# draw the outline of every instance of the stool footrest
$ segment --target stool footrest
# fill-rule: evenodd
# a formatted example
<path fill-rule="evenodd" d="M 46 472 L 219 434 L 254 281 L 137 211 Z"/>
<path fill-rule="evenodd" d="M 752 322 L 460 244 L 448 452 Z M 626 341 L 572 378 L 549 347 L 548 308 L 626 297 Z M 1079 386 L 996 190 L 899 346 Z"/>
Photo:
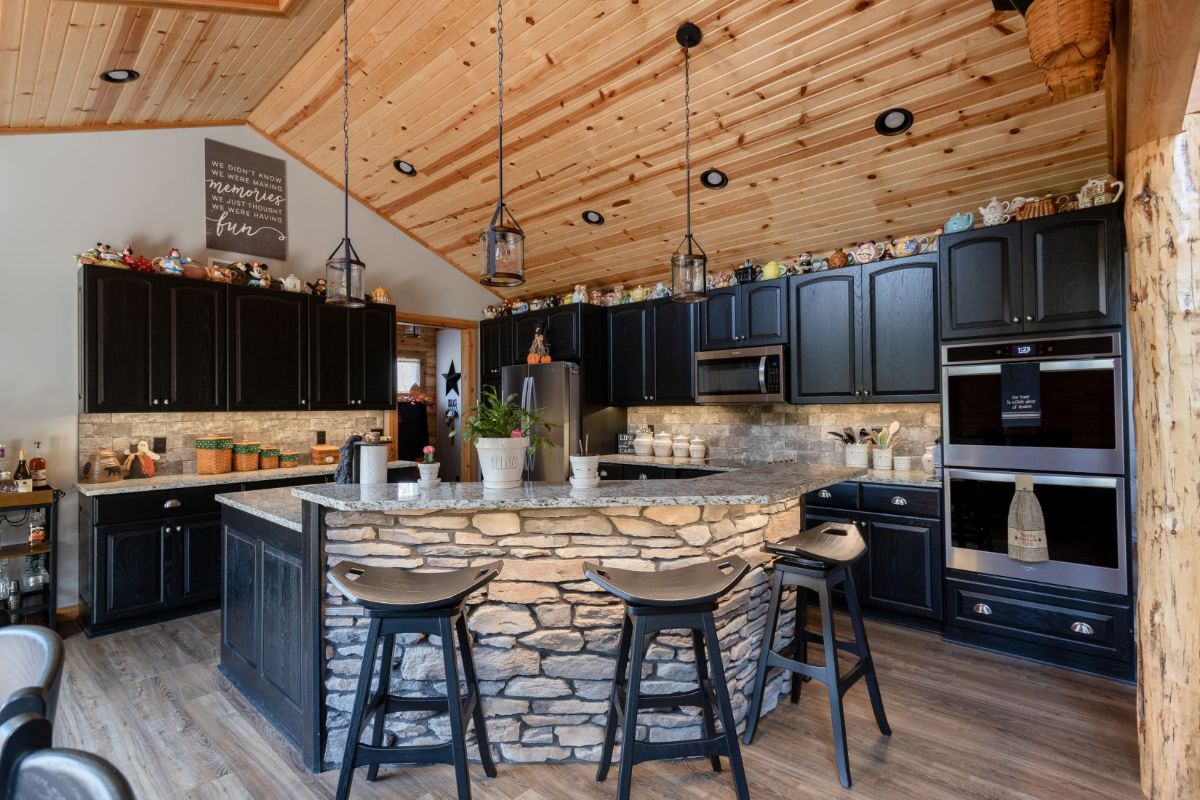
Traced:
<path fill-rule="evenodd" d="M 632 760 L 635 764 L 653 760 L 729 755 L 729 747 L 724 733 L 717 736 L 701 739 L 672 742 L 635 742 L 633 746 Z"/>
<path fill-rule="evenodd" d="M 434 745 L 376 746 L 359 744 L 354 755 L 354 767 L 361 766 L 395 764 L 426 764 L 437 763 L 454 764 L 451 741 Z"/>

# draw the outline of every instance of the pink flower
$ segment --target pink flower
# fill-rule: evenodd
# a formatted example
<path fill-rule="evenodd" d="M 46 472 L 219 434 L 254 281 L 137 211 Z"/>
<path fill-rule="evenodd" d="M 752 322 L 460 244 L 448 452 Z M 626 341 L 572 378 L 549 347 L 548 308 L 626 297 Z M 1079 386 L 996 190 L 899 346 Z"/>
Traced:
<path fill-rule="evenodd" d="M 524 438 L 524 431 L 519 428 L 515 428 L 511 433 L 511 438 Z"/>
<path fill-rule="evenodd" d="M 427 445 L 423 448 L 422 452 L 426 454 L 432 454 L 434 451 L 434 447 L 430 445 Z"/>

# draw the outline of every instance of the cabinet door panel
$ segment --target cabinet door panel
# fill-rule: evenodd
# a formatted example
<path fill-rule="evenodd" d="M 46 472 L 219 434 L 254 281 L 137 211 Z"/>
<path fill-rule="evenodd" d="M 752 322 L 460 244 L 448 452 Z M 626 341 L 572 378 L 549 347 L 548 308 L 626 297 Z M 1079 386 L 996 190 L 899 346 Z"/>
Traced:
<path fill-rule="evenodd" d="M 609 332 L 610 350 L 609 367 L 610 401 L 613 405 L 639 405 L 648 401 L 647 360 L 652 349 L 647 338 L 647 327 L 645 302 L 612 307 L 609 311 Z"/>
<path fill-rule="evenodd" d="M 308 299 L 306 295 L 253 288 L 230 286 L 229 291 L 230 342 L 229 347 L 231 389 L 230 410 L 280 410 L 308 408 Z"/>
<path fill-rule="evenodd" d="M 524 363 L 535 335 L 539 327 L 545 334 L 546 320 L 545 312 L 527 312 L 513 317 L 514 345 L 514 352 L 511 363 Z"/>
<path fill-rule="evenodd" d="M 550 353 L 554 360 L 579 360 L 581 356 L 580 333 L 580 307 L 573 305 L 552 310 L 546 315 L 546 339 Z"/>
<path fill-rule="evenodd" d="M 258 626 L 261 605 L 260 601 L 257 562 L 258 545 L 255 541 L 240 534 L 231 527 L 225 527 L 223 539 L 224 560 L 231 566 L 224 574 L 221 621 L 223 644 L 254 669 L 260 662 Z"/>
<path fill-rule="evenodd" d="M 311 372 L 312 408 L 341 409 L 349 407 L 351 396 L 351 386 L 349 358 L 350 327 L 349 320 L 351 310 L 344 306 L 316 302 L 312 308 L 310 351 L 312 355 Z M 361 380 L 361 369 L 357 375 Z"/>
<path fill-rule="evenodd" d="M 302 626 L 303 616 L 295 611 L 302 607 L 303 568 L 301 560 L 270 545 L 264 545 L 261 554 L 262 559 L 263 615 L 262 676 L 280 691 L 282 695 L 299 709 L 304 706 L 303 687 L 305 671 L 299 667 L 309 655 L 305 653 Z"/>
<path fill-rule="evenodd" d="M 702 304 L 701 318 L 702 330 L 701 346 L 703 350 L 710 350 L 734 347 L 740 343 L 741 330 L 738 314 L 738 286 L 710 290 L 707 294 L 708 300 Z"/>
<path fill-rule="evenodd" d="M 941 619 L 941 598 L 940 539 L 936 522 L 872 520 L 866 526 L 868 553 L 867 585 L 862 589 L 865 604 L 929 618 Z"/>
<path fill-rule="evenodd" d="M 694 367 L 699 311 L 696 304 L 677 303 L 670 300 L 651 301 L 649 306 L 651 330 L 650 334 L 654 350 L 653 365 L 648 371 L 652 378 L 649 390 L 651 401 L 659 403 L 688 404 L 693 403 L 695 398 L 695 371 Z"/>
<path fill-rule="evenodd" d="M 155 395 L 163 406 L 180 411 L 222 410 L 226 403 L 226 345 L 226 286 L 219 284 L 188 280 L 174 280 L 157 286 L 154 308 L 156 334 L 152 346 L 155 351 Z"/>
<path fill-rule="evenodd" d="M 480 376 L 481 392 L 484 385 L 498 389 L 500 381 L 500 370 L 507 365 L 508 354 L 511 349 L 511 322 L 506 319 L 483 320 L 479 326 L 479 342 Z"/>
<path fill-rule="evenodd" d="M 947 339 L 1020 333 L 1023 328 L 1021 317 L 1022 294 L 1019 239 L 1021 223 L 1010 223 L 974 231 L 967 231 L 942 237 L 939 245 L 941 305 L 941 339 Z"/>
<path fill-rule="evenodd" d="M 165 528 L 157 523 L 133 523 L 135 524 L 103 526 L 96 531 L 101 543 L 105 585 L 104 618 L 108 620 L 160 611 L 169 607 L 167 536 Z"/>
<path fill-rule="evenodd" d="M 210 518 L 186 522 L 178 534 L 180 549 L 180 574 L 182 582 L 178 605 L 212 599 L 219 597 L 221 569 L 221 542 L 220 537 L 221 525 L 219 515 Z"/>
<path fill-rule="evenodd" d="M 396 343 L 396 311 L 393 305 L 370 304 L 362 310 L 362 391 L 360 408 L 387 409 L 394 407 L 396 393 Z"/>
<path fill-rule="evenodd" d="M 852 402 L 857 400 L 859 350 L 857 316 L 857 268 L 848 268 L 841 270 L 793 277 L 790 290 L 792 337 L 791 360 L 792 403 L 833 402 Z"/>
<path fill-rule="evenodd" d="M 1025 331 L 1043 331 L 1085 328 L 1120 324 L 1123 319 L 1120 208 L 1116 203 L 1104 206 L 1030 220 L 1022 223 Z"/>
<path fill-rule="evenodd" d="M 753 346 L 780 344 L 786 343 L 788 318 L 787 279 L 777 279 L 769 281 L 750 283 L 739 287 L 741 295 L 740 302 L 744 320 L 743 338 L 739 343 Z"/>
<path fill-rule="evenodd" d="M 863 349 L 862 357 L 864 398 L 881 400 L 936 400 L 940 392 L 936 299 L 937 262 L 935 257 L 872 264 L 862 268 Z"/>
<path fill-rule="evenodd" d="M 152 313 L 155 278 L 147 275 L 103 267 L 84 267 L 82 272 L 84 361 L 83 366 L 84 410 L 90 413 L 151 411 L 153 397 L 151 346 L 154 339 Z"/>

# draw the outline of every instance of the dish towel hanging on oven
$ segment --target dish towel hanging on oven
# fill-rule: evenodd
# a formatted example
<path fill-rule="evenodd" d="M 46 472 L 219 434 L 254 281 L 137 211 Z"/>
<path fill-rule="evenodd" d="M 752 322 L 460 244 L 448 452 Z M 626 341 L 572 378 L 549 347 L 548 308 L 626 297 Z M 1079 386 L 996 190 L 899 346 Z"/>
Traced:
<path fill-rule="evenodd" d="M 1040 364 L 1033 362 L 1007 363 L 1001 365 L 1001 420 L 1003 428 L 1026 427 L 1035 427 L 1041 425 L 1041 381 Z"/>
<path fill-rule="evenodd" d="M 1027 475 L 1016 475 L 1016 490 L 1009 509 L 1008 522 L 1008 556 L 1012 559 L 1024 562 L 1044 562 L 1049 560 L 1048 549 L 1044 518 L 1040 504 L 1033 491 L 1033 478 Z"/>

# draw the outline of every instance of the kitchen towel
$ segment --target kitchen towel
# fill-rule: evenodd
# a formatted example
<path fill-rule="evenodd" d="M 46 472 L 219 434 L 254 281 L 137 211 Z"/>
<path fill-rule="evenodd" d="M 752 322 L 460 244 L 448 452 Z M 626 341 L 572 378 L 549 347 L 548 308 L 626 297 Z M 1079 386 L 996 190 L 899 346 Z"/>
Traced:
<path fill-rule="evenodd" d="M 1040 365 L 1035 362 L 1001 364 L 1001 411 L 1002 427 L 1006 428 L 1039 426 L 1041 422 L 1041 392 Z"/>
<path fill-rule="evenodd" d="M 1049 560 L 1047 539 L 1043 514 L 1040 504 L 1033 491 L 1033 478 L 1027 475 L 1016 475 L 1016 490 L 1008 513 L 1008 556 L 1012 559 L 1024 562 L 1044 562 Z"/>

